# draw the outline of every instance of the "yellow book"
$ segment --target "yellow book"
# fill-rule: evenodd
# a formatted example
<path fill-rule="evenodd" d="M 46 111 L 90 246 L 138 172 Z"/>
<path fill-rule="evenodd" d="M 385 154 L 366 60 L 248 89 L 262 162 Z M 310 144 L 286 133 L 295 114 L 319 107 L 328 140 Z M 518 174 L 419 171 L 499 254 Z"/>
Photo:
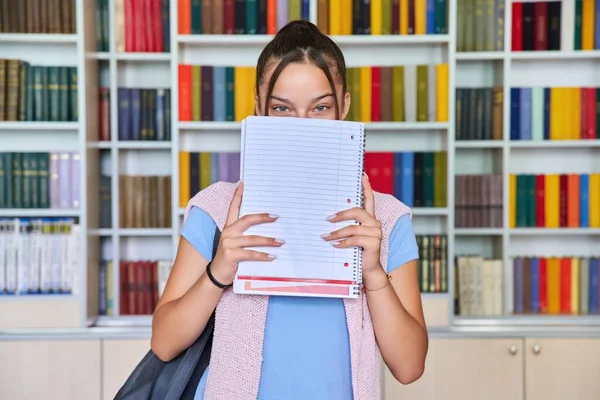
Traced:
<path fill-rule="evenodd" d="M 572 119 L 571 127 L 569 137 L 572 140 L 577 140 L 581 139 L 581 88 L 573 88 L 571 102 L 572 100 L 572 109 L 571 113 Z"/>
<path fill-rule="evenodd" d="M 414 28 L 415 30 L 414 35 L 422 35 L 426 34 L 426 0 L 414 0 L 415 25 Z"/>
<path fill-rule="evenodd" d="M 560 314 L 560 261 L 557 257 L 552 257 L 547 260 L 547 310 L 548 314 Z"/>
<path fill-rule="evenodd" d="M 449 90 L 448 63 L 436 64 L 436 113 L 438 122 L 445 122 L 449 121 L 448 114 Z"/>
<path fill-rule="evenodd" d="M 579 258 L 574 257 L 570 259 L 571 269 L 571 277 L 570 281 L 571 285 L 570 291 L 571 297 L 570 304 L 571 302 L 571 314 L 578 314 L 580 309 L 580 290 L 579 286 L 580 280 L 580 267 Z"/>
<path fill-rule="evenodd" d="M 367 66 L 359 67 L 360 75 L 360 122 L 371 122 L 371 113 L 372 103 L 371 99 L 372 77 L 371 67 Z"/>
<path fill-rule="evenodd" d="M 600 173 L 591 173 L 589 176 L 589 228 L 600 228 Z"/>
<path fill-rule="evenodd" d="M 240 122 L 246 117 L 246 113 L 248 108 L 247 99 L 248 97 L 245 89 L 246 87 L 246 67 L 235 66 L 234 69 L 234 99 L 235 121 Z"/>
<path fill-rule="evenodd" d="M 352 35 L 352 30 L 353 22 L 352 24 L 353 12 L 352 6 L 353 0 L 338 0 L 342 3 L 341 12 L 341 35 Z M 330 2 L 333 0 L 329 0 Z M 339 13 L 339 8 L 338 11 Z M 331 11 L 330 14 L 331 16 Z"/>
<path fill-rule="evenodd" d="M 342 13 L 340 12 L 342 9 L 343 0 L 329 0 L 328 5 L 329 11 L 328 9 L 329 19 L 329 35 L 341 35 L 343 32 Z"/>
<path fill-rule="evenodd" d="M 191 198 L 190 191 L 190 152 L 179 151 L 179 207 L 182 208 L 186 207 L 188 202 Z"/>
<path fill-rule="evenodd" d="M 549 135 L 551 140 L 559 140 L 561 137 L 560 129 L 561 131 L 561 117 L 560 119 L 561 111 L 560 102 L 561 88 L 554 87 L 550 89 L 550 108 L 549 112 L 550 116 L 550 130 Z"/>
<path fill-rule="evenodd" d="M 256 107 L 256 100 L 255 96 L 256 90 L 255 91 L 256 75 L 256 69 L 253 67 L 247 67 L 246 72 L 247 79 L 247 83 L 246 92 L 248 97 L 247 102 L 247 107 L 246 116 L 255 115 L 256 110 L 255 105 Z"/>
<path fill-rule="evenodd" d="M 211 159 L 213 156 L 213 154 L 209 152 L 203 152 L 199 154 L 199 164 L 200 191 L 211 185 L 212 181 L 211 180 Z"/>
<path fill-rule="evenodd" d="M 559 202 L 560 196 L 560 191 L 559 174 L 547 174 L 545 177 L 545 191 L 544 195 L 545 207 L 545 228 L 558 228 L 560 220 L 559 218 L 560 212 Z"/>
<path fill-rule="evenodd" d="M 516 183 L 517 179 L 515 174 L 509 174 L 509 199 L 508 203 L 509 209 L 509 228 L 516 228 Z"/>
<path fill-rule="evenodd" d="M 382 35 L 382 15 L 383 9 L 382 0 L 371 0 L 370 21 L 371 35 Z"/>
<path fill-rule="evenodd" d="M 594 36 L 595 30 L 594 26 L 595 22 L 595 0 L 582 0 L 582 25 L 581 30 L 582 38 L 582 50 L 594 50 Z"/>
<path fill-rule="evenodd" d="M 399 14 L 400 12 L 399 24 L 400 30 L 399 30 L 401 35 L 407 35 L 409 34 L 408 29 L 408 0 L 399 0 Z"/>
<path fill-rule="evenodd" d="M 201 121 L 201 85 L 202 81 L 201 74 L 201 66 L 194 65 L 192 68 L 192 121 Z"/>

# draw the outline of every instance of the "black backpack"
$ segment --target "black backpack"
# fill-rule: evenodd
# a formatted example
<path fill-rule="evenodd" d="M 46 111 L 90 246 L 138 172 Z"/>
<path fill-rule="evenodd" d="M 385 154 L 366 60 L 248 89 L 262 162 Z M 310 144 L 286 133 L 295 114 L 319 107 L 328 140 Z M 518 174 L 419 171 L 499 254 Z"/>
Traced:
<path fill-rule="evenodd" d="M 209 364 L 213 338 L 215 315 L 214 310 L 204 330 L 194 343 L 177 357 L 168 362 L 163 362 L 150 350 L 139 363 L 115 396 L 114 400 L 193 400 L 199 382 Z M 220 232 L 217 226 L 213 243 L 213 259 L 219 244 Z"/>

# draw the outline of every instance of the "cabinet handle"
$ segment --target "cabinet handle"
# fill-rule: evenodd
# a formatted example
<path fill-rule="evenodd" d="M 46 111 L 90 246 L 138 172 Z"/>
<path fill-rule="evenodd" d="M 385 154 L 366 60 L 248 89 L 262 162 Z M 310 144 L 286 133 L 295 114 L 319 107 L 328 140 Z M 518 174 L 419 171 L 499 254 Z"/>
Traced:
<path fill-rule="evenodd" d="M 516 355 L 518 350 L 516 345 L 511 345 L 509 348 L 509 353 L 512 355 Z"/>
<path fill-rule="evenodd" d="M 535 355 L 539 355 L 541 351 L 541 346 L 536 344 L 532 346 L 532 350 Z"/>

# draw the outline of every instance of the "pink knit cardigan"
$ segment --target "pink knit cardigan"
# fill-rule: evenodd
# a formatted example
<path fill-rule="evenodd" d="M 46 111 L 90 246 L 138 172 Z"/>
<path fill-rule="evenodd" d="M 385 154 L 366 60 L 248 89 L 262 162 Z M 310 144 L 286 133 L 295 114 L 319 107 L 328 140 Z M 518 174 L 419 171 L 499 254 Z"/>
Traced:
<path fill-rule="evenodd" d="M 259 295 L 238 295 L 229 290 L 225 290 L 217 306 L 214 339 L 204 398 L 208 400 L 253 400 L 257 399 L 261 373 L 263 343 L 269 296 Z M 380 400 L 380 359 L 370 315 L 365 296 L 361 295 L 358 299 L 344 299 L 344 303 L 350 342 L 352 385 L 355 400 Z M 196 194 L 187 204 L 184 219 L 194 205 L 203 210 L 213 219 L 220 230 L 224 227 L 228 211 L 237 183 L 218 182 Z M 382 225 L 381 265 L 385 267 L 387 263 L 389 238 L 396 221 L 405 214 L 411 215 L 411 210 L 391 195 L 375 192 L 375 215 Z"/>

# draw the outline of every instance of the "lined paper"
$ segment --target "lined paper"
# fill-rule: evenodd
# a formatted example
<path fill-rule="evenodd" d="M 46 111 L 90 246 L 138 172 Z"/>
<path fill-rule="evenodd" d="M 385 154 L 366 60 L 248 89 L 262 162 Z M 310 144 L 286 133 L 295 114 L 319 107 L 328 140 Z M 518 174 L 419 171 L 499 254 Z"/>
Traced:
<path fill-rule="evenodd" d="M 362 123 L 327 120 L 278 117 L 252 117 L 244 120 L 242 124 L 241 176 L 244 183 L 244 191 L 240 215 L 266 212 L 279 215 L 277 222 L 253 226 L 245 234 L 267 236 L 285 240 L 285 244 L 279 248 L 254 248 L 276 255 L 276 260 L 268 262 L 245 261 L 239 264 L 238 277 L 257 279 L 267 277 L 274 282 L 301 282 L 313 280 L 349 285 L 355 283 L 359 266 L 357 248 L 336 249 L 320 236 L 356 222 L 352 220 L 333 224 L 325 219 L 329 216 L 344 209 L 361 206 L 362 192 L 362 161 L 364 150 L 364 129 Z"/>

